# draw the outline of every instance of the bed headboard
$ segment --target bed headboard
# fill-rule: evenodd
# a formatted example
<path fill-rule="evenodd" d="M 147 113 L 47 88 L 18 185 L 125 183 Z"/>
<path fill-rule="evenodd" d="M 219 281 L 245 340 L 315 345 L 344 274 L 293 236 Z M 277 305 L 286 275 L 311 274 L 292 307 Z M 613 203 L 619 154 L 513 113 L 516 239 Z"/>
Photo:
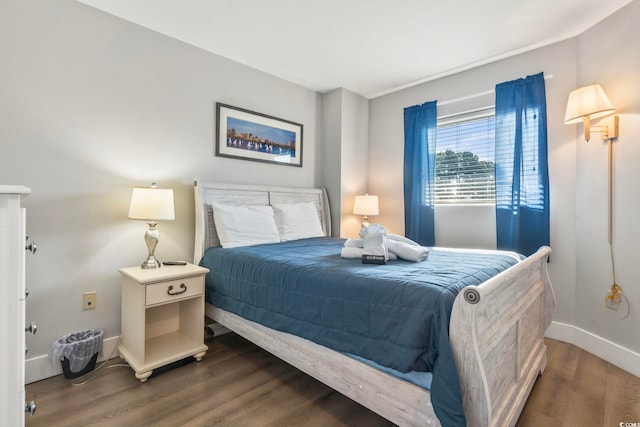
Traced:
<path fill-rule="evenodd" d="M 209 183 L 194 180 L 195 210 L 194 264 L 198 264 L 207 248 L 220 245 L 213 218 L 212 202 L 234 205 L 267 205 L 281 203 L 314 202 L 325 236 L 331 236 L 331 223 L 329 206 L 327 194 L 324 188 L 309 188 L 287 187 L 235 184 L 213 182 Z"/>

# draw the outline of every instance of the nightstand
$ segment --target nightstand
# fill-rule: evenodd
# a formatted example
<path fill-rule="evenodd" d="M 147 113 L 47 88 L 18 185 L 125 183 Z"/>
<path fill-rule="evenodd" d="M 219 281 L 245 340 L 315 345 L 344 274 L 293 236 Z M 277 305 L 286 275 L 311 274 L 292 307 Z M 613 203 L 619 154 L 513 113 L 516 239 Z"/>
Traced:
<path fill-rule="evenodd" d="M 155 369 L 190 356 L 200 361 L 208 349 L 204 342 L 204 276 L 210 270 L 191 264 L 181 266 L 165 266 L 155 269 L 143 269 L 139 266 L 121 269 L 122 279 L 121 310 L 121 342 L 118 349 L 121 355 L 134 370 L 137 378 L 144 383 Z"/>

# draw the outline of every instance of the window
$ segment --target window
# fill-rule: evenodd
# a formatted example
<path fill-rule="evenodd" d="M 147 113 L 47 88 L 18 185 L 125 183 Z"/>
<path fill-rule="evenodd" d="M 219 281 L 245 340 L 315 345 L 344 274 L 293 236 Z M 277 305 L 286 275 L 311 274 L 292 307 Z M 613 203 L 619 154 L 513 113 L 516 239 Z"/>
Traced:
<path fill-rule="evenodd" d="M 495 114 L 493 108 L 476 112 L 472 117 L 457 115 L 439 118 L 438 123 L 436 141 L 435 179 L 435 204 L 495 203 Z"/>

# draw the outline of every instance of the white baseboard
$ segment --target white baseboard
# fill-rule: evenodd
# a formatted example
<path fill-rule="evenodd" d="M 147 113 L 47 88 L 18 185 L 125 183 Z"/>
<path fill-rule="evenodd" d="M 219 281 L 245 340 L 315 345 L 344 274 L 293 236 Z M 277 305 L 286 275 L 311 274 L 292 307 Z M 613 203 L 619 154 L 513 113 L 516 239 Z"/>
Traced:
<path fill-rule="evenodd" d="M 47 354 L 42 356 L 38 356 L 25 360 L 25 383 L 27 384 L 45 379 L 51 377 L 62 374 L 62 368 L 60 362 L 51 364 Z M 98 362 L 105 360 L 105 358 L 112 358 L 120 356 L 117 348 L 119 341 L 119 336 L 108 338 L 103 340 L 103 349 L 102 354 L 99 355 Z"/>
<path fill-rule="evenodd" d="M 573 344 L 626 371 L 636 376 L 640 376 L 640 354 L 607 340 L 592 333 L 572 325 L 557 322 L 553 322 L 544 334 L 547 337 Z"/>

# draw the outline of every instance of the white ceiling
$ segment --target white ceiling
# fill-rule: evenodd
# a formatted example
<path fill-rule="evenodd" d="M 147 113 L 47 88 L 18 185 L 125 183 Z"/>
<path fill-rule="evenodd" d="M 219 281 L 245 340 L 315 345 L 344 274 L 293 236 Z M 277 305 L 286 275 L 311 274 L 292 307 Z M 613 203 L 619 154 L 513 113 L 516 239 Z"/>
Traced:
<path fill-rule="evenodd" d="M 282 0 L 77 0 L 106 12 L 219 55 L 320 92 L 342 87 L 370 98 L 576 36 L 633 0 Z"/>

